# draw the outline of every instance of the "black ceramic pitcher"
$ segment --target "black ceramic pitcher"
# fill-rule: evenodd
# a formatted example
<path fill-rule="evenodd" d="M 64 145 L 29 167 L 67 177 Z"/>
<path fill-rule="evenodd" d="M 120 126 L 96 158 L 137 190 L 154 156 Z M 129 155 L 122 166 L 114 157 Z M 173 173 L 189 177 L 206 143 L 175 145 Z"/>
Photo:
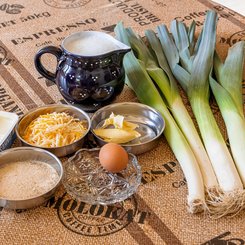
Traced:
<path fill-rule="evenodd" d="M 102 32 L 90 31 L 82 31 L 84 32 L 75 33 L 64 39 L 61 45 L 61 48 L 50 46 L 45 47 L 38 51 L 35 57 L 35 66 L 41 75 L 50 80 L 56 83 L 61 94 L 68 103 L 78 106 L 88 112 L 92 112 L 109 103 L 122 91 L 124 84 L 124 70 L 122 64 L 123 56 L 130 51 L 129 47 L 115 39 L 111 36 Z M 55 74 L 49 71 L 41 64 L 41 56 L 46 53 L 49 53 L 55 55 L 58 62 Z"/>

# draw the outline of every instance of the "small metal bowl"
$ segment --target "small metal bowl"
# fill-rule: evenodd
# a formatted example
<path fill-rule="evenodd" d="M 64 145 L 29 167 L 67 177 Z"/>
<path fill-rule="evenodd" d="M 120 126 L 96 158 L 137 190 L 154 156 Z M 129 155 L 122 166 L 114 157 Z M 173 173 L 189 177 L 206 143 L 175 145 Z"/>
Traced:
<path fill-rule="evenodd" d="M 49 151 L 56 155 L 56 156 L 61 157 L 71 154 L 75 152 L 83 146 L 85 136 L 86 136 L 90 129 L 91 122 L 89 116 L 82 110 L 70 105 L 54 104 L 52 105 L 42 106 L 29 111 L 29 112 L 24 115 L 19 121 L 15 128 L 15 131 L 17 136 L 21 141 L 23 145 L 36 147 L 44 149 Z M 38 147 L 40 146 L 30 144 L 24 140 L 22 136 L 23 136 L 26 129 L 31 122 L 39 116 L 42 115 L 49 113 L 53 113 L 51 112 L 56 112 L 58 113 L 65 112 L 72 116 L 81 120 L 86 120 L 87 122 L 87 129 L 83 137 L 82 137 L 78 140 L 68 145 L 63 146 L 59 147 Z"/>
<path fill-rule="evenodd" d="M 59 186 L 61 182 L 63 175 L 63 167 L 61 162 L 56 156 L 49 152 L 45 150 L 37 148 L 31 147 L 17 147 L 0 152 L 0 172 L 1 170 L 1 166 L 5 164 L 10 164 L 15 162 L 33 160 L 44 162 L 52 167 L 58 172 L 59 178 L 57 182 L 54 187 L 47 192 L 43 194 L 30 199 L 16 200 L 11 200 L 0 198 L 0 206 L 5 208 L 12 209 L 26 209 L 35 207 L 40 205 L 46 202 L 52 197 Z M 16 183 L 16 188 L 18 188 L 18 183 Z"/>
<path fill-rule="evenodd" d="M 95 112 L 91 119 L 91 130 L 93 134 L 98 145 L 102 146 L 107 143 L 106 141 L 96 135 L 93 130 L 102 126 L 105 120 L 109 117 L 112 112 L 117 115 L 123 115 L 125 118 L 125 120 L 138 124 L 139 126 L 136 130 L 142 135 L 138 138 L 125 144 L 121 144 L 127 151 L 135 155 L 141 154 L 151 150 L 158 145 L 159 138 L 163 132 L 165 126 L 165 122 L 163 118 L 159 112 L 152 108 L 146 105 L 140 103 L 128 102 L 118 103 L 106 106 Z"/>

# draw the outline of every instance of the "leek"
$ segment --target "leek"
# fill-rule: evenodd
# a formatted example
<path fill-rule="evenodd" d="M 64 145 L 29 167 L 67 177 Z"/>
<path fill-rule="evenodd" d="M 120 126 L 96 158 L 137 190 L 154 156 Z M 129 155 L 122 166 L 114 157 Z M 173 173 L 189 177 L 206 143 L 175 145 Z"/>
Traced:
<path fill-rule="evenodd" d="M 147 71 L 150 76 L 158 86 L 163 96 L 167 106 L 173 115 L 178 125 L 182 131 L 188 142 L 198 162 L 203 178 L 205 187 L 207 188 L 207 191 L 212 191 L 218 187 L 218 183 L 212 167 L 211 163 L 202 143 L 192 120 L 183 102 L 178 90 L 177 84 L 168 65 L 162 49 L 161 45 L 154 32 L 150 30 L 146 31 L 146 36 L 153 52 L 154 56 L 158 57 L 156 61 L 144 42 L 129 28 L 125 30 L 127 32 L 128 40 L 131 46 L 137 55 L 139 60 L 143 63 Z M 158 60 L 159 66 L 157 63 Z"/>
<path fill-rule="evenodd" d="M 244 187 L 245 187 L 245 122 L 243 109 L 242 90 L 242 81 L 244 58 L 244 49 L 245 43 L 242 41 L 237 43 L 229 49 L 228 55 L 223 65 L 217 54 L 215 55 L 214 64 L 215 75 L 216 75 L 218 82 L 216 81 L 210 76 L 210 84 L 214 95 L 220 109 L 222 115 L 224 119 L 227 130 L 228 136 L 233 157 Z"/>
<path fill-rule="evenodd" d="M 187 140 L 190 145 L 197 160 L 203 177 L 205 187 L 207 188 L 207 191 L 211 191 L 217 189 L 218 183 L 212 166 L 208 156 L 199 136 L 192 120 L 183 102 L 178 90 L 177 83 L 171 71 L 164 54 L 160 42 L 155 33 L 151 30 L 147 30 L 145 34 L 149 43 L 157 58 L 159 64 L 161 68 L 165 71 L 168 78 L 166 83 L 162 82 L 165 77 L 159 77 L 153 72 L 149 73 L 157 84 L 164 96 L 167 102 L 168 106 L 174 117 L 177 123 L 184 134 Z M 165 90 L 168 88 L 168 91 Z"/>
<path fill-rule="evenodd" d="M 127 78 L 127 80 L 139 99 L 139 101 L 153 107 L 159 111 L 162 115 L 164 117 L 166 126 L 164 132 L 165 137 L 180 164 L 187 181 L 188 189 L 188 204 L 190 212 L 197 212 L 203 210 L 205 207 L 205 199 L 203 179 L 196 159 L 189 145 L 165 104 L 153 82 L 147 72 L 143 62 L 137 59 L 132 52 L 126 54 L 124 58 L 123 63 Z M 118 23 L 115 29 L 116 38 L 128 45 L 129 45 L 128 32 L 123 27 L 122 23 Z"/>
<path fill-rule="evenodd" d="M 220 197 L 211 197 L 210 205 L 214 207 L 214 212 L 219 215 L 236 212 L 240 210 L 244 200 L 244 193 L 242 183 L 230 153 L 226 145 L 209 105 L 209 75 L 212 70 L 216 38 L 216 32 L 217 14 L 213 11 L 208 11 L 202 32 L 199 36 L 196 45 L 193 44 L 194 40 L 183 23 L 175 21 L 171 23 L 172 38 L 166 27 L 162 25 L 157 27 L 160 40 L 168 62 L 173 73 L 187 94 L 199 127 L 202 138 L 210 159 L 218 181 L 222 193 L 219 193 Z M 237 203 L 235 199 L 240 200 Z"/>

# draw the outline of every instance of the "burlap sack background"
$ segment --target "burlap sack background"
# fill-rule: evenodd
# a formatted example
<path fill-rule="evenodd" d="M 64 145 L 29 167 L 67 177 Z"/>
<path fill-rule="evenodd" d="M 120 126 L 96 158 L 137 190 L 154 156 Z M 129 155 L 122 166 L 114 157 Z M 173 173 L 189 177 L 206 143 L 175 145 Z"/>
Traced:
<path fill-rule="evenodd" d="M 113 206 L 93 206 L 72 200 L 62 187 L 53 199 L 44 206 L 29 211 L 12 211 L 0 209 L 0 244 L 148 244 L 208 244 L 212 245 L 225 244 L 245 244 L 245 213 L 243 212 L 234 218 L 223 218 L 219 220 L 213 220 L 203 214 L 192 215 L 187 212 L 186 204 L 187 188 L 181 169 L 163 137 L 158 147 L 150 152 L 139 156 L 138 159 L 142 167 L 143 174 L 142 183 L 137 194 L 124 202 Z M 113 27 L 119 20 L 123 20 L 126 26 L 130 26 L 141 34 L 148 28 L 154 29 L 158 24 L 163 23 L 169 25 L 172 19 L 177 18 L 188 24 L 193 20 L 198 21 L 200 30 L 205 17 L 205 12 L 209 9 L 215 9 L 220 16 L 218 28 L 217 46 L 220 54 L 225 57 L 228 47 L 239 40 L 245 39 L 245 18 L 221 6 L 205 0 L 173 0 L 169 1 L 151 0 L 147 1 L 137 0 L 47 0 L 34 1 L 14 0 L 6 1 L 2 0 L 0 6 L 0 110 L 13 111 L 21 115 L 30 109 L 44 104 L 57 103 L 63 103 L 62 99 L 55 84 L 41 77 L 34 68 L 33 59 L 37 50 L 47 45 L 53 45 L 58 46 L 63 38 L 72 33 L 83 30 L 93 30 L 104 31 L 113 35 Z M 137 101 L 134 95 L 127 87 L 116 101 Z M 44 61 L 51 71 L 55 69 L 55 61 L 53 57 L 47 56 Z M 222 129 L 223 125 L 220 115 L 215 113 Z M 16 141 L 15 146 L 20 145 Z"/>

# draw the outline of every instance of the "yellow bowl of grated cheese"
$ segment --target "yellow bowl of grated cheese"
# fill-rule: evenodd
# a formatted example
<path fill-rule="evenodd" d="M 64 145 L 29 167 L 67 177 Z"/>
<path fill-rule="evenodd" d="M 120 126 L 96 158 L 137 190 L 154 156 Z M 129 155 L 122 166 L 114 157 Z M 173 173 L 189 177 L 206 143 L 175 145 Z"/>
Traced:
<path fill-rule="evenodd" d="M 88 115 L 82 110 L 70 105 L 55 104 L 51 105 L 43 106 L 34 109 L 25 114 L 19 121 L 15 129 L 17 137 L 21 140 L 22 144 L 25 145 L 37 147 L 48 150 L 56 155 L 56 156 L 61 157 L 71 154 L 81 148 L 84 142 L 84 139 L 90 129 L 90 119 Z"/>

